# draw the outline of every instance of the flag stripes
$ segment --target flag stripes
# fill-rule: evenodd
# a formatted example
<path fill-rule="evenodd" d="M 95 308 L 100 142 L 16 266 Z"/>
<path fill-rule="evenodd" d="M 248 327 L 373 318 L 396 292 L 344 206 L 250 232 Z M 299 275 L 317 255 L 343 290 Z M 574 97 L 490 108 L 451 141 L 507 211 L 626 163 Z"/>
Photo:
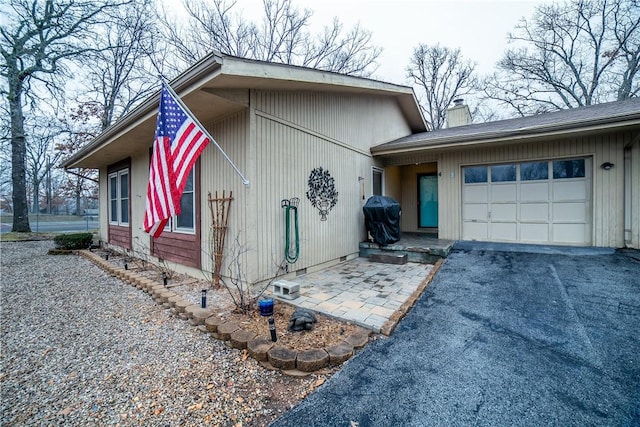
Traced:
<path fill-rule="evenodd" d="M 168 87 L 163 84 L 162 88 L 154 142 L 149 174 L 149 179 L 147 191 L 144 224 L 145 231 L 156 238 L 160 236 L 169 220 L 172 216 L 180 214 L 180 199 L 186 185 L 187 178 L 196 161 L 209 142 L 208 134 L 196 123 L 188 109 L 184 109 L 174 97 Z"/>

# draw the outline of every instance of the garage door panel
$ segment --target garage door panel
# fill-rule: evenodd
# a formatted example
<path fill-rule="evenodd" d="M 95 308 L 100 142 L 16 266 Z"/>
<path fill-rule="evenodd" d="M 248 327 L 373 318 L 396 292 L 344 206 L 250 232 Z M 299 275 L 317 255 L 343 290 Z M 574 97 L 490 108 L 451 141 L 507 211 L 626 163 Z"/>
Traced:
<path fill-rule="evenodd" d="M 491 208 L 491 221 L 517 221 L 517 204 L 513 203 L 504 203 L 502 204 L 493 204 Z"/>
<path fill-rule="evenodd" d="M 463 190 L 463 199 L 465 203 L 486 203 L 488 200 L 488 185 L 466 185 Z"/>
<path fill-rule="evenodd" d="M 589 241 L 586 231 L 586 224 L 552 224 L 553 241 L 559 243 L 580 244 Z"/>
<path fill-rule="evenodd" d="M 524 222 L 545 222 L 545 223 L 549 221 L 549 203 L 520 203 L 520 220 Z"/>
<path fill-rule="evenodd" d="M 488 222 L 463 222 L 463 233 L 464 239 L 471 240 L 487 240 L 488 236 Z"/>
<path fill-rule="evenodd" d="M 463 220 L 468 221 L 478 220 L 481 221 L 488 221 L 488 204 L 465 204 L 463 207 Z"/>
<path fill-rule="evenodd" d="M 530 201 L 545 201 L 545 202 L 549 200 L 549 186 L 548 182 L 544 181 L 545 182 L 531 182 L 521 183 L 521 195 L 520 200 L 525 202 Z"/>
<path fill-rule="evenodd" d="M 490 225 L 490 235 L 492 240 L 509 241 L 517 241 L 517 223 L 508 223 L 492 222 Z"/>
<path fill-rule="evenodd" d="M 545 223 L 520 223 L 520 240 L 524 241 L 531 242 L 545 243 L 549 241 L 549 224 Z"/>
<path fill-rule="evenodd" d="M 590 159 L 553 159 L 534 162 L 539 169 L 536 174 L 531 173 L 531 162 L 477 166 L 470 167 L 492 171 L 491 175 L 485 178 L 488 182 L 462 182 L 463 228 L 462 238 L 469 239 L 494 241 L 516 241 L 536 243 L 567 244 L 585 245 L 591 243 L 591 176 Z M 586 164 L 578 173 L 558 174 L 554 168 L 556 163 L 569 164 Z M 497 179 L 502 176 L 494 174 L 492 170 L 508 166 L 515 169 L 515 177 L 511 174 L 508 179 Z M 548 168 L 545 174 L 545 164 Z"/>
<path fill-rule="evenodd" d="M 495 184 L 491 186 L 491 201 L 499 203 L 502 202 L 512 202 L 516 200 L 517 194 L 517 187 L 515 183 L 513 184 Z"/>
<path fill-rule="evenodd" d="M 564 203 L 553 203 L 553 222 L 577 222 L 584 223 L 587 221 L 586 212 L 586 207 L 584 202 L 568 202 Z"/>
<path fill-rule="evenodd" d="M 560 180 L 553 182 L 553 201 L 583 200 L 587 200 L 588 196 L 586 182 L 585 180 Z"/>

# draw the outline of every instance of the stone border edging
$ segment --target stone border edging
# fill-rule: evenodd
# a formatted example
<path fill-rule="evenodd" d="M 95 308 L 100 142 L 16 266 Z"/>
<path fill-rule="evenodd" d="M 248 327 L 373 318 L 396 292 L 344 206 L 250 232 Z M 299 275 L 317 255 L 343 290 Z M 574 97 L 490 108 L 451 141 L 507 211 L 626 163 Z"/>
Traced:
<path fill-rule="evenodd" d="M 415 304 L 424 291 L 426 289 L 444 261 L 446 259 L 440 259 L 435 264 L 425 279 L 420 284 L 412 294 L 390 318 L 387 322 L 385 322 L 380 331 L 383 335 L 390 336 L 400 321 L 405 317 L 408 312 Z"/>
<path fill-rule="evenodd" d="M 316 348 L 301 351 L 297 351 L 262 338 L 256 337 L 256 335 L 218 317 L 212 311 L 190 303 L 160 283 L 139 275 L 132 271 L 118 267 L 89 250 L 79 250 L 74 252 L 92 262 L 109 274 L 150 294 L 156 303 L 164 308 L 175 310 L 177 316 L 202 330 L 210 333 L 215 338 L 225 341 L 230 347 L 245 351 L 265 368 L 280 371 L 287 375 L 295 377 L 305 376 L 331 366 L 338 366 L 352 357 L 356 350 L 362 349 L 368 343 L 371 331 L 357 332 L 348 336 L 339 344 L 320 349 Z M 432 276 L 431 272 L 425 282 L 424 288 Z M 404 316 L 403 314 L 396 323 Z"/>

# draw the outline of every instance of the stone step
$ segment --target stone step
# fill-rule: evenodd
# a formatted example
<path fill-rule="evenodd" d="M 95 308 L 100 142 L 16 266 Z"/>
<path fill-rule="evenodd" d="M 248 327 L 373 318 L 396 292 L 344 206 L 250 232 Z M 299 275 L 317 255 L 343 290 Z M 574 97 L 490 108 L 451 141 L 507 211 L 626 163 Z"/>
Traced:
<path fill-rule="evenodd" d="M 388 264 L 403 265 L 408 262 L 408 254 L 388 253 L 372 253 L 369 257 L 369 261 Z"/>

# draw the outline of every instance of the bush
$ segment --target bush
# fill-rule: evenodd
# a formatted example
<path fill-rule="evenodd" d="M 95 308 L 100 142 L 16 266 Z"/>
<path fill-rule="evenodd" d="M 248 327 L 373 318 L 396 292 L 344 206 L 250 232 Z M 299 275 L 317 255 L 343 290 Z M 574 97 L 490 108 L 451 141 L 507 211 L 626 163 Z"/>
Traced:
<path fill-rule="evenodd" d="M 89 248 L 92 243 L 93 237 L 93 233 L 74 233 L 70 234 L 63 234 L 59 235 L 54 238 L 54 242 L 58 249 L 72 250 L 85 249 Z"/>

